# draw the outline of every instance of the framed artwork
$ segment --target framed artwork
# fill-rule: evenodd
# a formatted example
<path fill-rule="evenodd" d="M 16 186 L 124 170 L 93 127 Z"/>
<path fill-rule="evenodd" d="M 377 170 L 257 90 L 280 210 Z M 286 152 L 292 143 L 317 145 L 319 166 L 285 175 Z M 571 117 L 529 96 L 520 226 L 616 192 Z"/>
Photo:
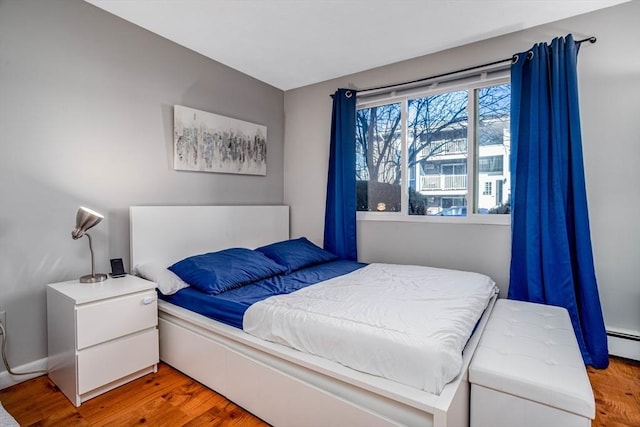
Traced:
<path fill-rule="evenodd" d="M 257 175 L 266 175 L 266 146 L 267 130 L 266 126 L 256 124 L 190 108 L 178 105 L 174 105 L 174 170 Z"/>

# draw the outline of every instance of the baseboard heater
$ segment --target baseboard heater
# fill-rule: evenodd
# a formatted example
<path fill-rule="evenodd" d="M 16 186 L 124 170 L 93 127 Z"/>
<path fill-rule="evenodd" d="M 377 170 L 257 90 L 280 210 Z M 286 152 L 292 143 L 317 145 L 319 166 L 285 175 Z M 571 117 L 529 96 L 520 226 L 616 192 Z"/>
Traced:
<path fill-rule="evenodd" d="M 640 361 L 640 333 L 632 330 L 616 329 L 607 329 L 609 353 L 611 355 L 617 356 Z"/>
<path fill-rule="evenodd" d="M 607 330 L 607 335 L 613 337 L 618 338 L 627 339 L 640 342 L 640 335 L 635 334 L 631 333 L 622 332 Z"/>

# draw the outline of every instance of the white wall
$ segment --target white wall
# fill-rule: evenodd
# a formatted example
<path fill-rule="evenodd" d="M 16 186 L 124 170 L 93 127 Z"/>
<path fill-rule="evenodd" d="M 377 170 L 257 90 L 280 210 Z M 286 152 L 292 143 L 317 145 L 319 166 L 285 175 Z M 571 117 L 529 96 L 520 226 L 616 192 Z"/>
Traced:
<path fill-rule="evenodd" d="M 80 0 L 0 0 L 0 209 L 0 310 L 6 310 L 9 335 L 8 358 L 14 367 L 46 357 L 46 283 L 75 279 L 91 270 L 87 239 L 71 240 L 77 207 L 84 204 L 105 214 L 106 219 L 92 230 L 98 272 L 109 272 L 109 258 L 122 257 L 129 269 L 129 205 L 173 204 L 281 204 L 283 200 L 283 92 L 168 41 Z M 172 166 L 173 121 L 172 105 L 179 104 L 268 126 L 267 177 L 173 171 Z"/>
<path fill-rule="evenodd" d="M 535 43 L 572 33 L 576 39 L 597 36 L 597 44 L 584 44 L 579 54 L 579 72 L 584 154 L 596 268 L 606 325 L 640 332 L 640 176 L 637 165 L 640 160 L 640 60 L 638 53 L 640 0 L 527 30 L 294 90 L 285 92 L 285 203 L 291 204 L 292 236 L 306 236 L 318 243 L 322 243 L 331 107 L 330 95 L 339 87 L 366 88 L 416 79 L 509 57 L 514 53 L 524 51 Z M 379 261 L 421 264 L 480 271 L 494 277 L 504 295 L 508 286 L 510 251 L 510 227 L 506 226 L 360 221 L 358 225 L 358 244 L 360 259 L 366 262 Z"/>

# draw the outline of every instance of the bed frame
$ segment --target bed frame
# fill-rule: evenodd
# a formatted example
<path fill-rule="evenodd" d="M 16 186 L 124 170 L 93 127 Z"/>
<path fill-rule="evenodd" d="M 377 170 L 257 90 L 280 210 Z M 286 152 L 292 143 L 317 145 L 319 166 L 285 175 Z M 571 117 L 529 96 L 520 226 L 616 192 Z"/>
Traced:
<path fill-rule="evenodd" d="M 387 426 L 398 425 L 446 427 L 469 426 L 470 387 L 468 380 L 468 367 L 495 301 L 494 296 L 464 350 L 462 372 L 437 395 L 418 390 L 392 381 L 353 370 L 336 363 L 253 337 L 242 331 L 163 301 L 159 303 L 160 359 L 224 396 L 274 426 Z M 289 212 L 286 206 L 147 206 L 130 208 L 131 246 L 131 266 L 152 261 L 168 265 L 189 255 L 233 247 L 255 247 L 289 238 Z"/>

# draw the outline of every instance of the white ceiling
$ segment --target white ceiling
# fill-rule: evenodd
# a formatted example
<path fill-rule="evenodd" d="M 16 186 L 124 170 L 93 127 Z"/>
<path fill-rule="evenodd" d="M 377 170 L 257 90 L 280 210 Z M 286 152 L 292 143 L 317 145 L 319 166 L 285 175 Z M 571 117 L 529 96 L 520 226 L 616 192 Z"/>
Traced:
<path fill-rule="evenodd" d="M 85 0 L 88 2 L 190 49 L 283 90 L 291 89 L 520 30 L 621 3 L 629 0 L 125 0 Z"/>

